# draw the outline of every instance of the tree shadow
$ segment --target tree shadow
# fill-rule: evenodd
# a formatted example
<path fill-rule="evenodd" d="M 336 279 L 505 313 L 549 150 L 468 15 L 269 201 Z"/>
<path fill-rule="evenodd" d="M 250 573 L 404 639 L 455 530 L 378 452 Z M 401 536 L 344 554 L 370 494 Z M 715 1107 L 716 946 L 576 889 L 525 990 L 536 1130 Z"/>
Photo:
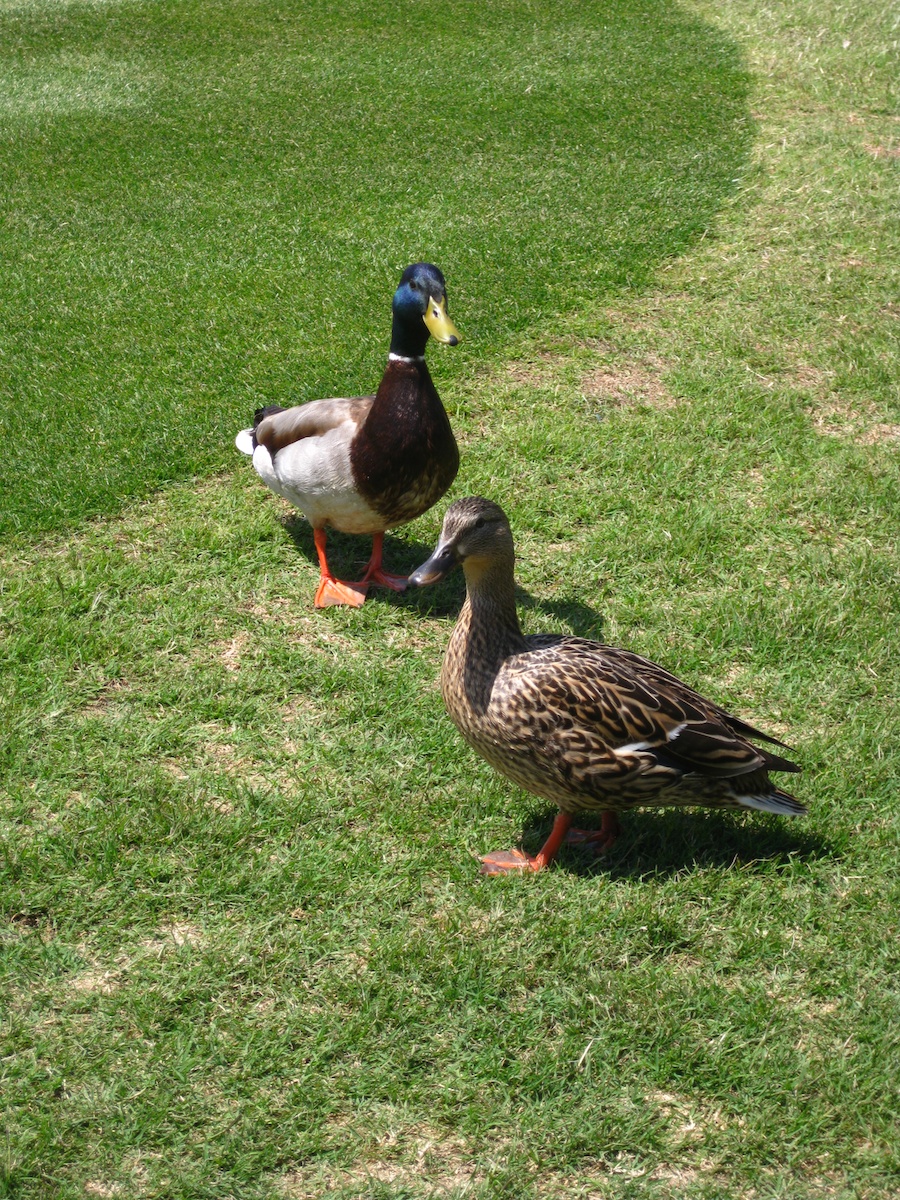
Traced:
<path fill-rule="evenodd" d="M 651 284 L 659 267 L 704 237 L 748 162 L 754 133 L 748 73 L 736 40 L 672 0 L 647 6 L 509 3 L 493 6 L 462 0 L 429 16 L 453 128 L 424 111 L 420 89 L 409 85 L 408 65 L 421 54 L 421 31 L 402 5 L 373 4 L 364 21 L 348 20 L 342 6 L 287 6 L 273 25 L 266 6 L 196 6 L 174 26 L 169 5 L 139 3 L 140 21 L 117 19 L 94 5 L 72 5 L 52 28 L 36 5 L 0 9 L 0 28 L 22 48 L 28 104 L 4 113 L 18 132 L 0 147 L 6 176 L 39 179 L 41 221 L 21 224 L 19 274 L 3 311 L 14 342 L 17 386 L 0 405 L 11 430 L 1 468 L 0 535 L 64 528 L 168 482 L 231 468 L 234 436 L 258 404 L 369 393 L 383 370 L 391 292 L 411 255 L 425 255 L 446 271 L 467 349 L 441 361 L 441 383 L 470 378 L 475 363 L 496 363 L 523 334 L 553 335 L 566 314 Z M 99 44 L 106 52 L 90 79 L 103 108 L 85 100 L 86 80 L 67 66 L 47 94 L 40 72 Z M 72 225 L 73 179 L 50 166 L 60 157 L 83 162 L 91 182 L 91 222 Z M 97 115 L 122 88 L 119 72 L 140 58 L 148 101 L 115 104 L 98 143 Z M 385 149 L 385 113 L 403 155 Z M 103 428 L 103 470 L 97 469 L 95 428 Z M 57 313 L 35 335 L 33 311 Z M 189 305 L 172 309 L 189 276 Z M 309 80 L 327 74 L 334 87 L 310 87 Z M 145 187 L 145 179 L 168 180 L 165 189 Z M 297 95 L 303 96 L 304 121 L 296 121 Z M 170 203 L 175 193 L 203 202 Z M 53 421 L 34 421 L 50 404 Z M 93 311 L 89 335 L 80 323 Z"/>
<path fill-rule="evenodd" d="M 674 876 L 686 871 L 733 866 L 766 874 L 795 862 L 812 862 L 841 856 L 834 842 L 790 819 L 729 810 L 673 809 L 637 810 L 621 814 L 621 833 L 612 849 L 598 856 L 587 847 L 564 846 L 555 860 L 555 867 L 570 874 L 635 880 Z M 520 844 L 530 854 L 536 853 L 549 834 L 557 810 L 545 809 L 524 824 Z M 600 823 L 588 814 L 576 824 L 587 829 Z"/>

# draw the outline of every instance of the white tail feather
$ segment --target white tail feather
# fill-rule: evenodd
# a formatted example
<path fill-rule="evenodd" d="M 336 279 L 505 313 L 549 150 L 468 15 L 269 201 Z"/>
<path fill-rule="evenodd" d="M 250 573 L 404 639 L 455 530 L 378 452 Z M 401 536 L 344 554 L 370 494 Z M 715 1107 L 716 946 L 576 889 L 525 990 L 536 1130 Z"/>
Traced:
<path fill-rule="evenodd" d="M 741 806 L 775 814 L 795 816 L 805 815 L 807 811 L 806 807 L 785 793 L 778 792 L 766 795 L 736 795 L 735 798 Z"/>
<path fill-rule="evenodd" d="M 253 433 L 253 429 L 243 429 L 237 435 L 235 439 L 235 444 L 238 450 L 247 455 L 252 457 L 254 452 Z"/>

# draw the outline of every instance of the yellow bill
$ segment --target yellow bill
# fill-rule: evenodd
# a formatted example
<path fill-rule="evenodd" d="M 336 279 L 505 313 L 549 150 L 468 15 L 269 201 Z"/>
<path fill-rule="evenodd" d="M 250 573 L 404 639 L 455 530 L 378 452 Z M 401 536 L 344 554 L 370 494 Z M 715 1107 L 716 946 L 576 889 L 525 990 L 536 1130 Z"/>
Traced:
<path fill-rule="evenodd" d="M 429 297 L 428 306 L 424 316 L 424 321 L 432 336 L 439 342 L 453 346 L 457 345 L 461 339 L 458 331 L 450 319 L 446 311 L 446 300 L 436 301 L 433 297 Z"/>

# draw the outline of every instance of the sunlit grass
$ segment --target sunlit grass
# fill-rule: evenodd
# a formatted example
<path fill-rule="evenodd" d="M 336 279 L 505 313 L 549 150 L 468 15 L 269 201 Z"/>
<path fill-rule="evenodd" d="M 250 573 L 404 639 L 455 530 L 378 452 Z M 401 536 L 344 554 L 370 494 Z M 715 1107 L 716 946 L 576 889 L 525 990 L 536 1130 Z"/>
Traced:
<path fill-rule="evenodd" d="M 688 47 L 653 36 L 651 16 L 625 5 L 603 16 L 561 7 L 548 42 L 533 31 L 548 15 L 523 6 L 441 14 L 423 25 L 320 12 L 321 46 L 290 6 L 184 6 L 180 25 L 166 6 L 14 6 L 17 80 L 55 60 L 85 72 L 83 95 L 112 94 L 85 60 L 141 61 L 139 93 L 120 96 L 116 128 L 66 109 L 23 122 L 4 145 L 16 191 L 12 336 L 3 346 L 17 428 L 61 457 L 95 377 L 110 431 L 106 483 L 85 482 L 84 445 L 41 499 L 38 455 L 8 471 L 7 545 L 0 574 L 3 1064 L 0 1193 L 12 1196 L 494 1198 L 892 1197 L 897 1191 L 897 669 L 898 339 L 893 36 L 879 7 L 758 9 L 736 2 L 652 17 L 702 39 L 690 50 L 699 73 L 722 69 L 733 90 L 719 99 L 677 81 Z M 432 363 L 463 448 L 455 496 L 482 492 L 508 507 L 516 535 L 523 624 L 605 638 L 651 656 L 795 747 L 807 820 L 674 812 L 630 814 L 616 848 L 598 863 L 572 850 L 535 879 L 479 879 L 475 855 L 497 846 L 540 844 L 553 814 L 467 752 L 443 712 L 435 681 L 463 582 L 403 597 L 377 593 L 357 612 L 311 610 L 316 570 L 309 529 L 263 487 L 229 440 L 257 399 L 370 386 L 383 360 L 387 300 L 398 268 L 434 237 L 465 343 Z M 295 84 L 345 46 L 335 71 L 369 81 L 431 37 L 417 79 L 443 69 L 473 130 L 497 105 L 498 80 L 552 59 L 564 85 L 562 46 L 583 64 L 554 102 L 568 122 L 605 20 L 618 54 L 596 55 L 597 89 L 632 79 L 618 135 L 628 167 L 595 202 L 608 217 L 561 268 L 566 208 L 547 200 L 549 259 L 525 253 L 538 216 L 507 186 L 465 189 L 451 168 L 442 194 L 420 162 L 390 166 L 409 194 L 382 178 L 371 210 L 358 208 L 366 179 L 322 217 L 304 273 L 275 148 L 285 145 Z M 639 114 L 665 95 L 685 147 L 708 102 L 719 148 L 683 178 Z M 379 109 L 337 87 L 318 98 L 319 135 L 383 160 L 347 117 Z M 439 509 L 387 539 L 392 568 L 413 567 L 427 555 L 441 523 Z M 396 100 L 398 123 L 439 164 L 465 157 L 412 119 L 421 90 Z M 84 223 L 66 227 L 59 155 L 77 171 Z M 369 552 L 365 539 L 335 536 L 336 561 L 357 567 Z M 117 405 L 130 386 L 151 405 L 130 426 Z M 563 170 L 588 117 L 580 110 L 557 154 Z M 173 175 L 142 201 L 138 185 L 167 160 Z M 633 210 L 623 200 L 640 160 L 647 188 Z M 143 132 L 132 116 L 162 71 Z M 177 162 L 194 123 L 200 166 Z M 409 253 L 396 220 L 403 210 L 420 239 Z M 58 426 L 55 402 L 70 384 L 74 404 Z M 161 469 L 139 427 L 169 447 Z M 213 117 L 195 122 L 203 89 Z"/>

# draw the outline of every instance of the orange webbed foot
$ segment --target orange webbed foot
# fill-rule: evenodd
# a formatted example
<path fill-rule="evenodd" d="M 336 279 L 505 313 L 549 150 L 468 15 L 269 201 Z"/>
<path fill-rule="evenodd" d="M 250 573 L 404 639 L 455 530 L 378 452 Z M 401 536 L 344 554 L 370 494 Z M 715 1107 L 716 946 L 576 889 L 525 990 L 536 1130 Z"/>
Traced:
<path fill-rule="evenodd" d="M 365 601 L 368 585 L 365 580 L 358 583 L 347 583 L 336 579 L 329 568 L 326 551 L 326 533 L 324 528 L 314 528 L 314 541 L 319 562 L 320 578 L 314 600 L 315 608 L 323 608 L 338 605 L 360 607 Z"/>
<path fill-rule="evenodd" d="M 497 875 L 517 871 L 527 871 L 536 872 L 543 869 L 552 861 L 563 841 L 571 825 L 571 814 L 561 811 L 556 815 L 551 833 L 537 855 L 533 858 L 518 849 L 491 853 L 481 858 L 482 866 L 479 872 L 486 875 Z"/>
<path fill-rule="evenodd" d="M 373 542 L 372 553 L 361 583 L 366 585 L 372 583 L 400 592 L 406 590 L 408 583 L 407 577 L 392 574 L 383 570 L 382 563 L 384 532 L 373 533 Z"/>
<path fill-rule="evenodd" d="M 542 864 L 536 859 L 517 849 L 507 851 L 496 851 L 481 857 L 480 874 L 491 876 L 515 872 L 533 872 L 541 869 Z"/>
<path fill-rule="evenodd" d="M 321 577 L 314 602 L 316 608 L 322 608 L 339 605 L 359 607 L 365 602 L 368 584 L 364 582 L 356 583 L 346 583 L 330 577 Z"/>
<path fill-rule="evenodd" d="M 367 572 L 359 586 L 366 586 L 371 583 L 399 592 L 405 591 L 408 585 L 408 580 L 407 576 L 401 576 L 388 573 L 380 569 Z"/>
<path fill-rule="evenodd" d="M 600 829 L 587 829 L 571 828 L 566 832 L 565 843 L 572 845 L 587 845 L 598 854 L 611 848 L 614 844 L 620 831 L 617 815 L 613 812 L 604 812 Z"/>

